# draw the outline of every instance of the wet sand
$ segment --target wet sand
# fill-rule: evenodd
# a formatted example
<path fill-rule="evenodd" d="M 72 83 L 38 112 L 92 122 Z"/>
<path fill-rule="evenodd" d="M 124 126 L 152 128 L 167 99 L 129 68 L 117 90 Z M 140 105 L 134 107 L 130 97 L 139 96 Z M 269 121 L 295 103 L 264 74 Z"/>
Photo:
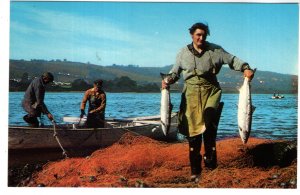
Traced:
<path fill-rule="evenodd" d="M 199 183 L 194 183 L 190 181 L 190 168 L 188 158 L 188 145 L 186 142 L 180 143 L 169 143 L 161 142 L 142 136 L 137 136 L 127 133 L 116 143 L 108 148 L 96 150 L 90 156 L 77 158 L 70 158 L 47 163 L 42 166 L 33 167 L 34 173 L 26 179 L 15 185 L 21 186 L 40 187 L 140 187 L 197 188 L 297 188 L 297 149 L 296 142 L 276 141 L 254 138 L 250 138 L 247 144 L 243 144 L 240 138 L 231 138 L 218 141 L 217 146 L 218 167 L 215 170 L 203 169 Z"/>

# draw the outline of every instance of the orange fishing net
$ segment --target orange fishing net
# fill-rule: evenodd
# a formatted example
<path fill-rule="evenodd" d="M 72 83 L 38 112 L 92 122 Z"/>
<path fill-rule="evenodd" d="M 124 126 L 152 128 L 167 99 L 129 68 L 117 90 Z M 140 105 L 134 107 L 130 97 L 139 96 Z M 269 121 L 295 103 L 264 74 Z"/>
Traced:
<path fill-rule="evenodd" d="M 258 144 L 265 143 L 267 140 L 255 139 L 250 139 L 247 146 L 243 145 L 240 140 L 236 138 L 217 142 L 218 168 L 212 171 L 204 169 L 199 184 L 190 183 L 190 170 L 188 156 L 188 143 L 165 143 L 141 136 L 137 136 L 127 133 L 115 144 L 107 148 L 97 150 L 90 156 L 83 158 L 72 158 L 46 164 L 40 172 L 35 173 L 29 186 L 33 186 L 88 187 L 216 187 L 220 188 L 241 187 L 282 187 L 280 183 L 287 182 L 296 178 L 296 163 L 284 168 L 276 166 L 272 166 L 266 169 L 254 166 L 252 161 L 245 155 L 250 148 Z M 279 178 L 270 179 L 275 174 L 279 174 Z M 291 185 L 287 186 L 295 189 L 296 185 Z"/>

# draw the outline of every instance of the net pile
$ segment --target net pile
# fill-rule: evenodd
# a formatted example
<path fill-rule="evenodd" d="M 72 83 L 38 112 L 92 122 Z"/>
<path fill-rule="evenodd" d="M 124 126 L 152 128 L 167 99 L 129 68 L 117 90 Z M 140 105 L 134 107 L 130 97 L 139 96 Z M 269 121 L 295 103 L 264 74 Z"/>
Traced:
<path fill-rule="evenodd" d="M 91 187 L 95 186 L 108 187 L 145 187 L 154 185 L 157 183 L 172 183 L 174 179 L 177 180 L 182 177 L 182 171 L 185 170 L 187 179 L 189 169 L 187 145 L 182 143 L 172 144 L 163 143 L 143 136 L 137 136 L 127 133 L 116 143 L 108 148 L 95 151 L 91 156 L 84 158 L 75 158 L 67 159 L 57 162 L 49 163 L 44 166 L 42 171 L 34 175 L 34 182 L 30 182 L 32 186 L 42 185 L 49 186 L 87 186 Z"/>
<path fill-rule="evenodd" d="M 31 181 L 27 186 L 66 187 L 196 187 L 219 188 L 296 188 L 296 176 L 297 164 L 295 160 L 290 166 L 282 167 L 270 165 L 270 167 L 260 167 L 253 164 L 253 159 L 249 152 L 258 145 L 268 142 L 268 140 L 257 139 L 253 138 L 244 146 L 239 138 L 234 138 L 218 141 L 217 145 L 218 167 L 214 170 L 204 169 L 201 176 L 200 182 L 197 184 L 190 182 L 190 170 L 188 156 L 188 143 L 167 143 L 161 142 L 142 136 L 137 136 L 127 133 L 115 144 L 107 148 L 97 150 L 90 156 L 83 158 L 72 158 L 46 164 L 41 171 L 34 174 Z"/>

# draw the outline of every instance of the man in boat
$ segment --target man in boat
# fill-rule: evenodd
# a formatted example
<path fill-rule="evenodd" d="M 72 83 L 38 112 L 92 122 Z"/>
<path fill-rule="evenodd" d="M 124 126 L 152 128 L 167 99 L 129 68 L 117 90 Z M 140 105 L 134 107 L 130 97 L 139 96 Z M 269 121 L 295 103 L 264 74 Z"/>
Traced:
<path fill-rule="evenodd" d="M 209 169 L 215 169 L 217 165 L 216 143 L 217 127 L 221 113 L 219 108 L 221 96 L 221 89 L 216 76 L 224 64 L 228 64 L 231 69 L 243 72 L 244 76 L 252 79 L 254 74 L 249 65 L 235 56 L 227 52 L 220 46 L 206 41 L 206 37 L 210 34 L 208 25 L 201 23 L 195 23 L 189 30 L 193 42 L 181 49 L 176 58 L 176 62 L 170 72 L 168 83 L 162 80 L 162 88 L 165 88 L 179 80 L 181 72 L 183 72 L 183 78 L 185 82 L 181 98 L 180 108 L 178 118 L 178 124 L 179 132 L 187 137 L 189 144 L 189 157 L 191 169 L 191 180 L 195 182 L 199 181 L 200 176 L 202 169 L 201 165 L 202 157 L 200 153 L 202 141 L 203 138 L 205 153 L 203 158 L 205 166 Z"/>
<path fill-rule="evenodd" d="M 45 86 L 50 83 L 53 82 L 54 78 L 53 74 L 49 72 L 45 72 L 41 77 L 36 78 L 31 82 L 26 91 L 22 103 L 22 105 L 24 109 L 28 114 L 23 117 L 24 121 L 25 121 L 33 127 L 39 127 L 39 122 L 38 117 L 41 117 L 42 112 L 45 116 L 46 114 L 50 121 L 54 120 L 52 115 L 47 108 L 47 107 L 44 102 L 45 92 Z"/>
<path fill-rule="evenodd" d="M 80 117 L 82 118 L 85 114 L 85 109 L 87 101 L 89 102 L 88 114 L 87 117 L 86 126 L 90 128 L 102 128 L 104 127 L 105 119 L 106 96 L 106 95 L 102 88 L 103 81 L 99 79 L 99 80 L 94 81 L 93 88 L 89 89 L 86 91 L 82 100 L 81 107 L 81 113 Z"/>

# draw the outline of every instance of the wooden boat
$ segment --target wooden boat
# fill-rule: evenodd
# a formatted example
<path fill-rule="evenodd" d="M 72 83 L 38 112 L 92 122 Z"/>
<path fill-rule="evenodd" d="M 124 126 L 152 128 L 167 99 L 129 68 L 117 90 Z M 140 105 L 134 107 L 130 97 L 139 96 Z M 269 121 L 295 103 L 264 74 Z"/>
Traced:
<path fill-rule="evenodd" d="M 73 124 L 59 124 L 55 126 L 55 131 L 61 145 L 67 152 L 68 156 L 80 156 L 88 154 L 97 149 L 106 147 L 111 145 L 118 141 L 124 134 L 129 132 L 133 134 L 145 136 L 158 140 L 169 141 L 173 141 L 177 140 L 177 113 L 172 113 L 172 124 L 170 132 L 166 137 L 161 130 L 160 121 L 160 116 L 155 116 L 131 118 L 119 120 L 117 119 L 107 119 L 106 122 L 105 128 L 81 128 Z M 52 152 L 56 153 L 59 151 L 61 156 L 62 149 L 54 136 L 54 126 L 48 126 L 36 128 L 24 126 L 9 126 L 9 133 L 8 142 L 9 156 L 21 156 L 30 153 L 30 156 L 36 155 L 42 153 L 46 155 L 46 156 Z"/>

